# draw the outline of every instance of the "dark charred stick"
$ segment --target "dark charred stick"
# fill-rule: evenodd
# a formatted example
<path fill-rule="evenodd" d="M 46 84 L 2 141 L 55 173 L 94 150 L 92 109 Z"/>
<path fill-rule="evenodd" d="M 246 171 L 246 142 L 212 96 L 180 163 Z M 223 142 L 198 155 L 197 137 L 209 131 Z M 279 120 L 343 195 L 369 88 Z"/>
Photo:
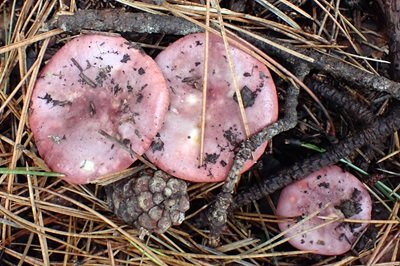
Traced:
<path fill-rule="evenodd" d="M 313 90 L 317 95 L 321 97 L 325 104 L 332 110 L 340 110 L 347 114 L 348 116 L 353 118 L 358 124 L 367 125 L 371 124 L 376 118 L 375 114 L 362 104 L 358 101 L 353 98 L 350 94 L 344 91 L 335 88 L 327 79 L 314 75 L 312 80 L 307 78 L 306 84 L 309 88 Z"/>
<path fill-rule="evenodd" d="M 384 14 L 389 38 L 389 53 L 391 64 L 391 75 L 392 79 L 396 81 L 400 81 L 400 5 L 399 1 L 395 0 L 378 0 L 379 6 L 380 4 L 381 9 Z"/>
<path fill-rule="evenodd" d="M 140 33 L 160 33 L 176 35 L 185 35 L 196 32 L 200 32 L 201 30 L 198 26 L 188 21 L 181 18 L 165 15 L 158 15 L 146 13 L 136 13 L 126 12 L 120 9 L 108 9 L 104 10 L 79 10 L 72 15 L 60 15 L 56 21 L 52 22 L 49 26 L 49 28 L 53 28 L 57 27 L 62 29 L 67 32 L 78 33 L 84 30 L 103 31 L 133 32 Z"/>
<path fill-rule="evenodd" d="M 398 105 L 389 111 L 390 113 L 387 117 L 379 118 L 369 127 L 356 134 L 353 136 L 341 141 L 322 155 L 318 154 L 310 157 L 287 168 L 280 171 L 274 175 L 264 179 L 261 183 L 257 183 L 247 188 L 245 192 L 240 193 L 234 198 L 234 202 L 232 205 L 232 210 L 248 204 L 255 200 L 258 200 L 290 184 L 307 176 L 313 172 L 326 166 L 336 163 L 342 158 L 346 157 L 356 149 L 368 144 L 373 143 L 380 140 L 383 136 L 387 136 L 392 133 L 400 129 L 400 106 Z"/>
<path fill-rule="evenodd" d="M 310 49 L 298 48 L 290 44 L 281 41 L 272 37 L 267 37 L 267 38 L 292 50 L 312 58 L 314 62 L 305 61 L 286 52 L 270 45 L 238 32 L 238 35 L 265 51 L 270 55 L 280 59 L 291 66 L 291 68 L 296 69 L 298 65 L 304 63 L 308 65 L 310 69 L 312 69 L 324 72 L 339 80 L 363 89 L 373 90 L 387 93 L 396 99 L 400 99 L 400 83 L 395 82 L 384 77 L 372 74 L 347 64 L 340 60 L 331 56 L 326 55 Z"/>
<path fill-rule="evenodd" d="M 300 90 L 294 85 L 290 85 L 287 92 L 285 104 L 285 113 L 284 117 L 273 124 L 265 128 L 260 132 L 254 135 L 247 140 L 242 142 L 239 150 L 235 156 L 234 162 L 228 174 L 228 176 L 219 194 L 218 194 L 214 203 L 211 207 L 208 213 L 208 218 L 210 226 L 210 245 L 214 246 L 218 245 L 220 236 L 222 233 L 227 221 L 228 211 L 231 205 L 233 192 L 238 181 L 238 178 L 240 171 L 243 167 L 244 163 L 250 159 L 254 151 L 266 141 L 282 132 L 289 130 L 296 126 L 297 122 L 297 98 Z"/>

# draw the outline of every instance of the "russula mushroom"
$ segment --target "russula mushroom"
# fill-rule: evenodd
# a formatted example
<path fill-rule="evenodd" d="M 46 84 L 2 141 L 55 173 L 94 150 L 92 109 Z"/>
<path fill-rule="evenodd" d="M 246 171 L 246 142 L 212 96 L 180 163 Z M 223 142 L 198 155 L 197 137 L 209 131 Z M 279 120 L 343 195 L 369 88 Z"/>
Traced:
<path fill-rule="evenodd" d="M 204 164 L 199 166 L 200 149 L 203 78 L 205 60 L 204 53 L 205 33 L 188 35 L 174 42 L 158 55 L 155 59 L 166 77 L 170 94 L 170 105 L 163 127 L 157 135 L 146 155 L 154 164 L 171 175 L 193 182 L 215 182 L 224 180 L 233 162 L 234 152 L 240 142 L 244 140 L 246 136 L 233 81 L 222 37 L 210 34 L 209 43 L 208 75 L 204 148 Z M 278 107 L 276 90 L 269 71 L 266 66 L 243 51 L 231 45 L 229 51 L 234 65 L 251 135 L 277 120 Z M 253 153 L 253 158 L 244 165 L 243 172 L 252 166 L 264 151 L 266 143 Z"/>
<path fill-rule="evenodd" d="M 41 72 L 37 80 L 32 96 L 29 121 L 39 153 L 51 169 L 65 174 L 68 182 L 80 184 L 87 183 L 97 177 L 127 168 L 136 158 L 147 150 L 161 125 L 169 103 L 169 96 L 164 77 L 154 60 L 123 38 L 100 35 L 83 35 L 68 42 L 55 54 Z M 132 149 L 133 153 L 126 149 Z"/>
<path fill-rule="evenodd" d="M 147 233 L 163 233 L 172 225 L 178 225 L 182 223 L 185 217 L 185 213 L 189 208 L 189 198 L 187 192 L 187 186 L 185 181 L 173 177 L 160 170 L 156 171 L 149 170 L 143 171 L 135 178 L 125 179 L 112 184 L 106 187 L 106 191 L 109 204 L 114 213 L 128 224 L 131 224 Z"/>
<path fill-rule="evenodd" d="M 346 218 L 362 220 L 367 220 L 371 219 L 372 204 L 371 198 L 365 187 L 356 177 L 336 166 L 328 166 L 284 188 L 280 195 L 276 211 L 278 216 L 295 218 L 290 220 L 284 221 L 279 223 L 279 227 L 283 232 L 295 225 L 298 221 L 319 210 L 320 213 L 292 230 L 288 231 L 284 236 L 291 237 L 299 233 L 301 234 L 290 239 L 289 243 L 300 250 L 304 250 L 323 255 L 339 255 L 349 251 L 352 245 L 360 232 L 368 225 L 365 223 L 348 223 L 341 221 L 332 222 L 318 229 L 313 228 L 328 221 L 322 217 L 333 218 Z"/>

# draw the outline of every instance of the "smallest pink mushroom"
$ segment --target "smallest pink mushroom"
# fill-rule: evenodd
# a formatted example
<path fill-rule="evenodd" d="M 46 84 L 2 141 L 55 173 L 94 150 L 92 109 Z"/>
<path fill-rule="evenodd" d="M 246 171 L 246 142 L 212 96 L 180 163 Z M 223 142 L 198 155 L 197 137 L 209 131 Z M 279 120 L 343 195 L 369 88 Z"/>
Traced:
<path fill-rule="evenodd" d="M 346 218 L 362 220 L 371 220 L 372 203 L 371 198 L 365 187 L 356 177 L 336 166 L 329 166 L 315 172 L 307 177 L 288 186 L 281 191 L 276 213 L 278 216 L 294 218 L 294 220 L 278 223 L 282 232 L 289 229 L 299 221 L 296 218 L 305 218 L 316 211 L 321 210 L 319 214 L 296 228 L 287 232 L 284 236 L 288 238 L 298 234 L 299 235 L 290 239 L 289 243 L 300 250 L 304 250 L 323 255 L 340 255 L 350 250 L 352 245 L 360 233 L 368 224 L 356 223 L 334 222 L 315 230 L 311 229 L 329 221 L 320 217 L 337 218 Z"/>

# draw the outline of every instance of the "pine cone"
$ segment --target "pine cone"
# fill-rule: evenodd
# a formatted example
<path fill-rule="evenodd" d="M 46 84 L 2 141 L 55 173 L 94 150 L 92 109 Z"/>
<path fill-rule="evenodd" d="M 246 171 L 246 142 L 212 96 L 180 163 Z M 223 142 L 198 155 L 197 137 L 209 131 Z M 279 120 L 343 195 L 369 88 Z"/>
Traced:
<path fill-rule="evenodd" d="M 172 225 L 178 225 L 182 223 L 185 217 L 185 211 L 189 209 L 189 198 L 187 192 L 187 186 L 185 181 L 173 177 L 159 170 L 155 171 L 148 170 L 140 172 L 137 178 L 133 177 L 122 180 L 109 185 L 105 188 L 110 207 L 118 217 L 127 223 L 133 225 L 141 230 L 158 233 L 163 233 Z"/>

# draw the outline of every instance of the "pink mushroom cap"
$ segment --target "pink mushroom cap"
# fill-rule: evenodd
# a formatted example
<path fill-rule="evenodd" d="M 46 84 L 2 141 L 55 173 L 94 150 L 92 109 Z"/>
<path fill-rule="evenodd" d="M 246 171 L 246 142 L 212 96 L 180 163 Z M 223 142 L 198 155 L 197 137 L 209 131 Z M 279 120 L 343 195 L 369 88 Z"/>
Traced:
<path fill-rule="evenodd" d="M 65 174 L 68 182 L 82 184 L 90 182 L 100 176 L 125 169 L 136 160 L 122 145 L 140 155 L 147 150 L 160 127 L 169 104 L 169 96 L 164 77 L 154 60 L 123 38 L 98 35 L 83 35 L 68 42 L 55 54 L 41 72 L 37 80 L 32 97 L 29 121 L 39 153 L 51 169 Z"/>
<path fill-rule="evenodd" d="M 157 56 L 156 60 L 166 77 L 170 94 L 170 107 L 167 113 L 164 125 L 146 154 L 149 159 L 161 169 L 176 177 L 195 182 L 215 182 L 224 180 L 233 162 L 235 150 L 240 142 L 244 140 L 246 136 L 234 85 L 232 74 L 230 70 L 223 41 L 220 37 L 210 34 L 209 45 L 208 75 L 204 151 L 204 164 L 199 166 L 203 85 L 205 34 L 200 33 L 188 35 L 174 42 Z M 231 45 L 229 51 L 234 67 L 244 104 L 250 132 L 254 134 L 275 121 L 278 116 L 278 105 L 276 89 L 270 73 L 265 65 L 241 50 Z M 266 148 L 267 142 L 254 152 L 252 160 L 248 161 L 243 168 L 242 172 L 250 168 L 262 154 Z"/>
<path fill-rule="evenodd" d="M 313 230 L 313 228 L 329 221 L 321 217 L 340 218 L 345 218 L 361 220 L 371 220 L 372 202 L 371 198 L 365 187 L 356 177 L 336 166 L 329 166 L 311 174 L 305 178 L 286 187 L 281 192 L 278 203 L 276 213 L 279 216 L 296 218 L 301 217 L 305 218 L 309 215 L 319 210 L 322 210 L 318 215 L 305 222 L 296 228 L 287 232 L 285 236 L 289 238 L 299 233 L 301 234 L 289 239 L 289 243 L 300 250 L 304 250 L 323 255 L 340 255 L 350 250 L 352 245 L 357 238 L 359 234 L 367 225 L 366 223 L 348 223 L 340 221 L 330 223 L 318 229 Z M 297 223 L 291 219 L 290 221 L 280 222 L 279 227 L 282 232 L 289 229 Z"/>

